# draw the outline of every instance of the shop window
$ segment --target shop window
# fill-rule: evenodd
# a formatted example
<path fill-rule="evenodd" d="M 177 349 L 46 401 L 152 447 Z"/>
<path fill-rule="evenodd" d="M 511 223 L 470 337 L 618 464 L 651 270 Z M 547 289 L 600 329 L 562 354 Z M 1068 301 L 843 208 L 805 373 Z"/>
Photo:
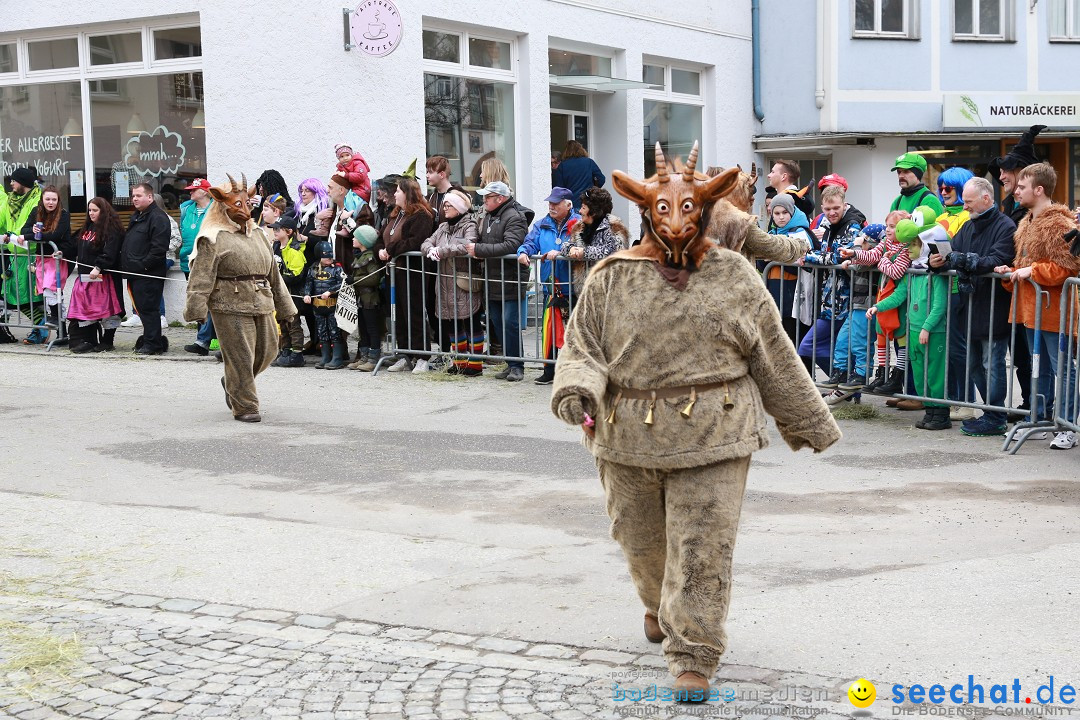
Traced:
<path fill-rule="evenodd" d="M 550 48 L 548 52 L 549 60 L 549 74 L 560 76 L 570 75 L 612 77 L 612 58 L 558 49 Z"/>
<path fill-rule="evenodd" d="M 91 36 L 88 39 L 90 66 L 96 66 L 129 63 L 137 63 L 142 61 L 142 33 L 138 32 L 120 34 Z"/>
<path fill-rule="evenodd" d="M 457 64 L 461 63 L 460 48 L 460 34 L 429 30 L 424 30 L 422 39 L 423 51 L 423 59 L 428 60 Z"/>
<path fill-rule="evenodd" d="M 17 56 L 16 52 L 17 48 L 16 44 L 12 43 L 0 44 L 0 74 L 9 73 L 14 73 L 18 71 Z"/>
<path fill-rule="evenodd" d="M 130 193 L 136 183 L 149 182 L 162 196 L 169 210 L 177 208 L 182 190 L 192 179 L 206 176 L 205 149 L 205 130 L 195 122 L 195 117 L 202 109 L 202 72 L 195 72 L 117 79 L 117 97 L 91 96 L 91 109 L 95 183 L 98 194 L 108 199 L 120 210 L 131 209 Z"/>
<path fill-rule="evenodd" d="M 511 70 L 511 44 L 507 42 L 469 37 L 469 64 L 478 67 Z"/>
<path fill-rule="evenodd" d="M 665 67 L 656 65 L 645 64 L 643 66 L 642 81 L 661 88 L 665 88 Z"/>
<path fill-rule="evenodd" d="M 1071 185 L 1069 189 L 1070 195 L 1068 201 L 1070 207 L 1077 208 L 1080 204 L 1080 139 L 1073 139 L 1071 142 L 1071 159 L 1070 163 L 1071 171 Z"/>
<path fill-rule="evenodd" d="M 1000 41 L 1011 41 L 1015 40 L 1014 23 L 1014 0 L 953 0 L 953 40 Z"/>
<path fill-rule="evenodd" d="M 587 112 L 587 96 L 580 94 L 555 91 L 550 91 L 550 106 L 552 110 L 559 110 L 583 112 Z"/>
<path fill-rule="evenodd" d="M 29 58 L 28 71 L 45 71 L 79 67 L 78 44 L 76 38 L 59 39 L 27 42 L 27 49 Z"/>
<path fill-rule="evenodd" d="M 156 60 L 165 60 L 197 57 L 201 57 L 201 32 L 198 26 L 190 27 L 163 29 L 157 29 L 153 31 L 154 56 Z"/>
<path fill-rule="evenodd" d="M 919 33 L 918 0 L 852 0 L 852 37 L 908 39 L 918 39 Z"/>
<path fill-rule="evenodd" d="M 1050 40 L 1058 42 L 1065 41 L 1080 41 L 1080 0 L 1049 0 L 1050 34 Z"/>
<path fill-rule="evenodd" d="M 671 91 L 675 93 L 691 95 L 697 96 L 701 94 L 700 81 L 700 73 L 693 71 L 683 70 L 676 68 L 671 68 Z"/>
<path fill-rule="evenodd" d="M 928 168 L 923 178 L 924 184 L 933 191 L 937 192 L 937 177 L 945 170 L 951 167 L 962 167 L 971 171 L 975 176 L 989 178 L 989 160 L 1003 154 L 998 142 L 974 141 L 976 142 L 938 142 L 908 143 L 907 152 L 921 152 L 927 161 Z"/>
<path fill-rule="evenodd" d="M 81 127 L 82 102 L 79 82 L 62 82 L 0 87 L 0 175 L 7 177 L 16 167 L 33 166 L 44 183 L 56 185 L 60 191 L 64 207 L 70 211 L 81 212 L 85 210 L 85 187 L 82 178 L 72 173 L 82 173 L 84 159 L 83 136 L 71 131 Z"/>
<path fill-rule="evenodd" d="M 643 104 L 644 110 L 644 145 L 645 177 L 655 174 L 655 143 L 659 142 L 666 157 L 671 158 L 678 156 L 685 159 L 692 149 L 694 142 L 702 140 L 702 106 L 645 100 Z"/>
<path fill-rule="evenodd" d="M 514 87 L 511 83 L 425 73 L 425 123 L 427 156 L 440 155 L 447 157 L 451 164 L 452 176 L 469 190 L 479 186 L 480 163 L 493 155 L 507 165 L 512 181 L 515 175 Z"/>

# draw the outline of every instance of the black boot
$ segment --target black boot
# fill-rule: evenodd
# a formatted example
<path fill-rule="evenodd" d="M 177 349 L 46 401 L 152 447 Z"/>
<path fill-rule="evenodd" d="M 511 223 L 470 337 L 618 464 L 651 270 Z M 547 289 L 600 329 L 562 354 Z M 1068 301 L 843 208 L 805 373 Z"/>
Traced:
<path fill-rule="evenodd" d="M 116 328 L 107 330 L 103 330 L 101 334 L 101 339 L 96 349 L 99 352 L 106 352 L 114 350 L 114 339 L 116 332 Z"/>
<path fill-rule="evenodd" d="M 324 340 L 321 344 L 321 360 L 315 364 L 315 369 L 323 369 L 331 362 L 332 347 L 332 343 Z"/>
<path fill-rule="evenodd" d="M 872 381 L 863 389 L 872 393 L 875 392 L 875 389 L 886 382 L 888 376 L 885 366 L 878 366 L 876 369 Z"/>
<path fill-rule="evenodd" d="M 903 391 L 904 387 L 904 371 L 899 368 L 894 368 L 890 373 L 886 382 L 876 387 L 872 392 L 877 395 L 891 395 Z"/>
<path fill-rule="evenodd" d="M 949 407 L 927 407 L 924 416 L 920 421 L 916 423 L 916 428 L 934 431 L 935 430 L 944 430 L 952 428 L 952 423 L 949 417 Z"/>

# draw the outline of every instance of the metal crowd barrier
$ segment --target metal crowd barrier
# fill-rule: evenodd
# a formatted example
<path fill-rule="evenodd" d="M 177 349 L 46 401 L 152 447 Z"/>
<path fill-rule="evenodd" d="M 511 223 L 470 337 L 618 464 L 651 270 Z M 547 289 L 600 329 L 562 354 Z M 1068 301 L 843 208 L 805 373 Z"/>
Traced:
<path fill-rule="evenodd" d="M 37 330 L 53 331 L 45 348 L 50 351 L 55 343 L 67 340 L 66 315 L 64 296 L 65 284 L 62 280 L 63 260 L 55 262 L 56 305 L 50 306 L 44 293 L 40 292 L 36 276 L 37 264 L 45 261 L 58 252 L 57 246 L 50 241 L 44 243 L 31 241 L 30 246 L 33 250 L 10 250 L 11 243 L 0 244 L 0 328 L 5 328 L 8 334 L 12 328 L 24 329 L 33 332 Z M 48 245 L 51 250 L 48 254 L 41 252 L 42 245 Z M 28 298 L 26 303 L 18 303 L 19 297 L 24 295 Z M 55 307 L 55 315 L 51 316 L 50 307 Z M 15 303 L 8 303 L 13 298 Z"/>
<path fill-rule="evenodd" d="M 420 359 L 438 358 L 440 362 L 504 362 L 514 365 L 554 365 L 558 352 L 546 353 L 544 347 L 544 321 L 546 308 L 561 316 L 549 322 L 548 329 L 554 336 L 552 322 L 564 328 L 576 302 L 574 279 L 587 273 L 587 261 L 569 259 L 561 256 L 551 260 L 553 271 L 550 278 L 540 278 L 543 256 L 532 256 L 528 266 L 521 265 L 516 254 L 484 259 L 461 256 L 434 262 L 419 252 L 408 252 L 388 261 L 390 305 L 389 322 L 390 348 L 376 364 L 375 375 L 386 365 L 405 357 Z M 450 318 L 440 318 L 441 291 L 450 286 L 460 289 L 449 309 Z M 445 261 L 451 268 L 439 268 Z M 514 347 L 515 334 L 518 339 L 518 347 Z"/>
<path fill-rule="evenodd" d="M 903 374 L 904 390 L 893 397 L 1013 415 L 1024 414 L 1027 420 L 1016 423 L 1007 434 L 1003 449 L 1014 454 L 1027 439 L 1048 431 L 1079 430 L 1076 417 L 1080 399 L 1075 378 L 1078 355 L 1077 327 L 1080 322 L 1080 278 L 1067 279 L 1062 293 L 1060 347 L 1043 349 L 1042 333 L 1035 333 L 1032 348 L 1017 334 L 1026 332 L 1024 325 L 1009 323 L 1007 335 L 995 337 L 992 329 L 996 302 L 1010 302 L 1009 315 L 1016 318 L 1018 295 L 1002 290 L 991 295 L 988 317 L 991 321 L 984 327 L 974 327 L 974 303 L 967 302 L 965 320 L 958 325 L 952 300 L 955 271 L 935 273 L 924 269 L 908 269 L 907 276 L 939 275 L 949 283 L 949 300 L 945 313 L 945 397 L 932 397 L 914 392 L 910 353 Z M 848 348 L 842 365 L 835 362 L 838 335 L 846 318 L 838 321 L 834 312 L 827 321 L 821 321 L 823 289 L 829 281 L 835 284 L 840 276 L 845 276 L 849 287 L 848 314 L 865 310 L 851 307 L 851 292 L 857 273 L 870 278 L 872 306 L 880 283 L 881 273 L 874 268 L 825 264 L 786 264 L 770 262 L 762 268 L 762 276 L 778 304 L 787 330 L 797 348 L 801 346 L 811 375 L 817 380 L 817 368 L 829 375 L 839 368 L 850 374 L 854 369 L 854 354 L 850 341 L 839 346 Z M 1032 367 L 1027 397 L 1031 409 L 1019 411 L 1015 402 L 1017 357 L 1030 351 Z M 993 386 L 993 348 L 1005 344 L 1002 355 L 1005 384 L 1004 399 L 998 404 L 991 404 L 988 397 Z M 1054 397 L 1053 402 L 1038 388 L 1040 369 L 1045 369 L 1049 352 L 1055 353 L 1057 371 L 1053 377 Z M 876 336 L 874 320 L 870 318 L 865 346 L 867 383 L 873 380 L 876 362 Z M 1023 281 L 1031 286 L 1037 299 L 1033 325 L 1041 327 L 1043 312 L 1049 302 L 1049 292 L 1029 278 Z M 991 349 L 985 369 L 981 358 L 972 358 L 972 346 L 976 342 Z M 929 363 L 923 363 L 922 388 L 929 388 Z M 989 278 L 998 283 L 1009 276 L 992 273 L 972 278 Z M 907 351 L 919 340 L 917 334 L 907 332 Z M 891 368 L 895 360 L 890 349 L 885 368 Z M 976 385 L 986 388 L 986 393 L 976 397 Z M 909 281 L 907 303 L 914 301 Z M 933 285 L 927 285 L 928 296 Z M 955 370 L 962 363 L 962 372 Z"/>

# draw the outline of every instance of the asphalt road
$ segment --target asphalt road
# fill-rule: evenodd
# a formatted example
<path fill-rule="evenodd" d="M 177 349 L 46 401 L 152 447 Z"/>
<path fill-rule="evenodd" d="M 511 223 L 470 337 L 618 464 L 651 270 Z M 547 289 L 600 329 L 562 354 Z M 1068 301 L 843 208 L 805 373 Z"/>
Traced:
<path fill-rule="evenodd" d="M 640 635 L 641 611 L 618 548 L 608 537 L 601 488 L 577 430 L 557 422 L 546 406 L 549 389 L 526 383 L 508 384 L 488 377 L 445 381 L 410 376 L 273 368 L 258 379 L 265 421 L 258 425 L 237 424 L 225 407 L 214 360 L 88 356 L 5 349 L 0 351 L 0 537 L 0 569 L 88 587 L 310 613 L 462 633 L 644 653 L 651 649 Z M 969 673 L 992 682 L 1080 681 L 1080 629 L 1076 626 L 1080 450 L 1056 452 L 1033 440 L 1012 458 L 1001 453 L 999 441 L 915 430 L 911 414 L 890 413 L 882 419 L 842 422 L 845 439 L 826 454 L 792 453 L 778 438 L 754 459 L 736 555 L 728 664 L 901 683 L 963 681 Z"/>

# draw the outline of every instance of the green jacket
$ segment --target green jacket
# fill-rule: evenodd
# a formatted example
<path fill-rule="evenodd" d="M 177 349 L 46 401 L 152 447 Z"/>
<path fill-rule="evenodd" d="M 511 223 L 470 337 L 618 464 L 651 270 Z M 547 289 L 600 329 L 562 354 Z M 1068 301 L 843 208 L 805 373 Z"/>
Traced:
<path fill-rule="evenodd" d="M 0 234 L 5 240 L 0 246 L 5 254 L 3 260 L 3 294 L 6 304 L 10 306 L 26 305 L 30 302 L 40 302 L 41 296 L 35 293 L 36 280 L 30 270 L 31 256 L 36 256 L 38 252 L 37 244 L 31 241 L 26 248 L 5 241 L 8 233 L 20 233 L 32 214 L 38 207 L 41 195 L 41 187 L 35 186 L 28 194 L 17 213 L 13 218 L 9 204 L 9 194 L 0 187 Z"/>
<path fill-rule="evenodd" d="M 937 275 L 910 274 L 904 276 L 897 284 L 895 291 L 877 304 L 878 312 L 901 307 L 906 303 L 906 322 L 912 336 L 924 329 L 930 332 L 945 332 L 945 320 L 949 299 L 949 289 L 946 276 Z"/>
<path fill-rule="evenodd" d="M 933 209 L 939 216 L 944 215 L 946 211 L 939 197 L 930 189 L 923 186 L 918 190 L 910 195 L 905 195 L 902 193 L 895 198 L 890 208 L 890 212 L 898 210 L 902 210 L 911 213 L 920 205 L 924 205 Z"/>

